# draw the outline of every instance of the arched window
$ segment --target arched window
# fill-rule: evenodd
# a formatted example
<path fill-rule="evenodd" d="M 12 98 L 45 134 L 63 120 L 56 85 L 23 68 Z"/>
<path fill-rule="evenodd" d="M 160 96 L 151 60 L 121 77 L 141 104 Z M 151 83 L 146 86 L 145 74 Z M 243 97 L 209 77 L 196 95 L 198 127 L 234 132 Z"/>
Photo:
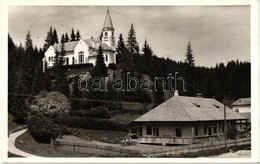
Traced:
<path fill-rule="evenodd" d="M 84 63 L 84 51 L 80 51 L 78 54 L 78 56 L 79 64 Z"/>

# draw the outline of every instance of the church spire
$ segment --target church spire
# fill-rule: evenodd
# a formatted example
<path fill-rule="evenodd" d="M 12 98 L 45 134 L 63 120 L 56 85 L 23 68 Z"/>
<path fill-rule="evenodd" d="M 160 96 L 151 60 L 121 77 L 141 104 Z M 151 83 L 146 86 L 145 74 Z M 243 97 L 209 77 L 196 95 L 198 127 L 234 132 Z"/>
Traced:
<path fill-rule="evenodd" d="M 109 7 L 107 7 L 107 12 L 104 24 L 103 29 L 102 31 L 107 30 L 113 30 L 114 32 L 114 29 L 112 21 L 109 10 Z"/>

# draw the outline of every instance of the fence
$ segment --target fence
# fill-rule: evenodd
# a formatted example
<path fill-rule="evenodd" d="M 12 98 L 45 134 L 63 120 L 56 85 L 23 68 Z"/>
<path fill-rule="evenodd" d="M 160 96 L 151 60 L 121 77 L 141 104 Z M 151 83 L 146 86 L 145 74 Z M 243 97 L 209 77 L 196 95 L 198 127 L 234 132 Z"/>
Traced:
<path fill-rule="evenodd" d="M 51 141 L 52 145 L 59 149 L 69 151 L 74 151 L 83 153 L 90 154 L 97 156 L 124 157 L 156 157 L 176 155 L 183 153 L 197 152 L 204 151 L 220 149 L 225 147 L 225 141 L 208 142 L 197 144 L 186 145 L 180 146 L 157 146 L 153 149 L 151 145 L 145 148 L 146 145 L 138 146 L 139 145 L 133 146 L 123 146 L 110 144 L 106 144 L 92 143 L 88 141 L 76 140 L 71 140 L 57 139 Z M 235 146 L 251 145 L 251 138 L 238 138 L 240 139 L 228 140 L 227 143 L 227 147 Z"/>

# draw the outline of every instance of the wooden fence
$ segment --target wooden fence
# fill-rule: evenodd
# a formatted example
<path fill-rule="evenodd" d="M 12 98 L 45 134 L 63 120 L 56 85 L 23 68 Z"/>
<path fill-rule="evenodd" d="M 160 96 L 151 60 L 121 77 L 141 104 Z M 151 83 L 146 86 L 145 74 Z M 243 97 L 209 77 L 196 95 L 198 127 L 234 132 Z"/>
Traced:
<path fill-rule="evenodd" d="M 52 145 L 59 149 L 69 151 L 74 151 L 89 154 L 91 154 L 96 156 L 113 157 L 158 157 L 176 155 L 174 156 L 184 153 L 196 152 L 212 150 L 220 149 L 225 147 L 225 141 L 208 142 L 197 144 L 186 145 L 180 146 L 155 146 L 153 149 L 151 145 L 147 148 L 144 147 L 147 145 L 137 146 L 139 145 L 131 146 L 124 146 L 109 144 L 105 144 L 93 143 L 88 141 L 76 140 L 71 140 L 57 139 L 51 141 Z M 228 147 L 235 146 L 251 145 L 251 138 L 238 138 L 240 139 L 228 140 L 227 143 Z"/>

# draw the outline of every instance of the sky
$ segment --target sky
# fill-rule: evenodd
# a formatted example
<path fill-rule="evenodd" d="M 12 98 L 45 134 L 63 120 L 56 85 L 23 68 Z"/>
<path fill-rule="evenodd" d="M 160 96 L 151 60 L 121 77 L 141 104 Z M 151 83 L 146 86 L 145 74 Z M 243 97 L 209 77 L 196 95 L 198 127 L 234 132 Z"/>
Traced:
<path fill-rule="evenodd" d="M 201 66 L 212 67 L 221 62 L 226 63 L 231 60 L 250 61 L 250 6 L 109 6 L 110 13 L 115 30 L 115 36 L 117 40 L 121 32 L 126 41 L 131 24 L 133 23 L 140 48 L 142 47 L 145 39 L 146 39 L 157 57 L 168 57 L 177 61 L 184 61 L 187 45 L 190 40 L 195 60 L 195 66 Z M 102 30 L 106 14 L 107 6 L 9 6 L 8 11 L 8 30 L 16 45 L 24 44 L 26 33 L 30 30 L 33 42 L 38 48 L 43 46 L 48 31 L 51 26 L 56 28 L 59 37 L 67 31 L 69 35 L 73 26 L 75 30 L 79 30 L 83 39 L 87 39 L 91 37 L 98 37 Z"/>

